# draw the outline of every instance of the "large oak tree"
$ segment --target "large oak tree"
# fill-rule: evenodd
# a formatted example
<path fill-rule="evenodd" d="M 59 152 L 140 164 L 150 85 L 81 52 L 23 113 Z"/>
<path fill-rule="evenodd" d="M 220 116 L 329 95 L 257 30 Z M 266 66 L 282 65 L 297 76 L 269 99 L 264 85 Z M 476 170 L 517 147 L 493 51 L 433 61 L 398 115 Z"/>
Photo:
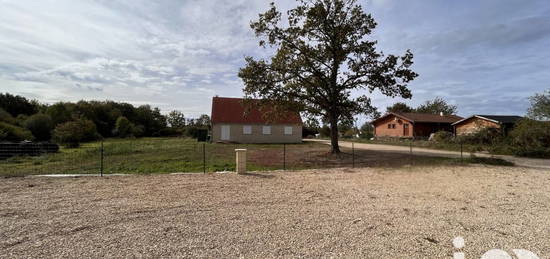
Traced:
<path fill-rule="evenodd" d="M 339 153 L 338 138 L 338 121 L 351 120 L 354 115 L 373 111 L 370 97 L 366 94 L 355 97 L 357 90 L 367 90 L 371 94 L 375 89 L 388 96 L 410 98 L 411 93 L 406 84 L 418 76 L 410 68 L 413 63 L 413 55 L 408 49 L 403 56 L 385 55 L 376 49 L 377 41 L 368 38 L 376 26 L 374 19 L 354 0 L 298 0 L 298 6 L 287 12 L 287 23 L 282 22 L 282 14 L 273 3 L 268 11 L 259 15 L 259 20 L 251 22 L 251 27 L 260 39 L 259 46 L 275 49 L 275 54 L 269 59 L 257 59 L 246 57 L 246 66 L 240 69 L 239 76 L 245 84 L 244 92 L 246 98 L 258 98 L 270 106 L 271 111 L 286 109 L 298 110 L 310 116 L 320 117 L 330 122 L 332 153 Z"/>

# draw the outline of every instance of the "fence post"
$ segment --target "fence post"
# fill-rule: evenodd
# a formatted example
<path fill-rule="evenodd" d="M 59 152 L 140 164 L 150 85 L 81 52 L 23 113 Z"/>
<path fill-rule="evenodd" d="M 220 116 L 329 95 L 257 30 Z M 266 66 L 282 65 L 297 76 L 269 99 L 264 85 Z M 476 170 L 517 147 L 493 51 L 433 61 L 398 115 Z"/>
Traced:
<path fill-rule="evenodd" d="M 354 142 L 352 142 L 352 168 L 356 167 L 355 166 L 355 159 L 354 146 Z"/>
<path fill-rule="evenodd" d="M 286 170 L 286 143 L 284 143 L 283 146 L 283 170 Z"/>
<path fill-rule="evenodd" d="M 101 143 L 100 152 L 100 174 L 101 178 L 103 176 L 104 168 L 104 143 L 102 139 Z"/>
<path fill-rule="evenodd" d="M 412 151 L 413 141 L 415 140 L 411 140 L 410 143 L 410 153 L 412 156 Z"/>
<path fill-rule="evenodd" d="M 235 149 L 236 157 L 236 170 L 237 174 L 246 174 L 247 160 L 247 149 Z"/>
<path fill-rule="evenodd" d="M 463 163 L 463 144 L 461 141 L 460 146 L 461 163 L 462 161 Z"/>
<path fill-rule="evenodd" d="M 205 143 L 203 143 L 203 174 L 206 174 L 206 156 L 205 147 Z"/>

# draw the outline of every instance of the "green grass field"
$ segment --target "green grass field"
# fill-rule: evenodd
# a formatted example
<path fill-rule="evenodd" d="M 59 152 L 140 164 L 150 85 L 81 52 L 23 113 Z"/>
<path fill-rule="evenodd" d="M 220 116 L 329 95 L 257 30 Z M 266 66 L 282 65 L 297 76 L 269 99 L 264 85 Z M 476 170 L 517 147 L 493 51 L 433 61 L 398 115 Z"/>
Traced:
<path fill-rule="evenodd" d="M 181 138 L 144 138 L 140 139 L 108 139 L 103 142 L 103 174 L 121 173 L 126 174 L 131 173 L 135 174 L 189 172 L 203 172 L 205 166 L 207 172 L 235 170 L 235 148 L 247 148 L 253 151 L 262 151 L 262 153 L 276 153 L 248 164 L 248 170 L 268 170 L 281 169 L 282 161 L 283 145 L 271 144 L 259 145 L 199 143 L 193 139 Z M 101 142 L 83 143 L 80 148 L 61 148 L 60 152 L 38 156 L 13 157 L 6 160 L 0 160 L 0 175 L 7 176 L 15 176 L 45 174 L 99 174 L 101 166 Z M 313 146 L 329 150 L 324 146 L 313 143 L 286 145 L 289 150 L 304 149 L 309 149 Z M 274 161 L 273 156 L 277 157 Z"/>
<path fill-rule="evenodd" d="M 382 153 L 365 150 L 357 150 L 353 152 L 348 148 L 342 148 L 343 153 L 339 155 L 328 155 L 329 146 L 314 142 L 305 142 L 301 144 L 235 144 L 199 143 L 192 139 L 180 138 L 143 138 L 139 139 L 108 139 L 103 142 L 103 164 L 101 157 L 101 142 L 86 143 L 77 148 L 69 149 L 63 148 L 57 153 L 34 156 L 13 157 L 6 160 L 0 160 L 0 176 L 8 177 L 43 174 L 99 174 L 102 166 L 104 174 L 145 174 L 156 173 L 200 172 L 235 171 L 235 148 L 244 148 L 248 149 L 247 158 L 247 169 L 251 171 L 287 169 L 296 169 L 365 166 L 396 167 L 407 165 L 458 165 L 466 163 L 477 163 L 503 165 L 500 161 L 488 161 L 468 158 L 463 160 L 444 158 L 413 156 L 405 154 Z"/>

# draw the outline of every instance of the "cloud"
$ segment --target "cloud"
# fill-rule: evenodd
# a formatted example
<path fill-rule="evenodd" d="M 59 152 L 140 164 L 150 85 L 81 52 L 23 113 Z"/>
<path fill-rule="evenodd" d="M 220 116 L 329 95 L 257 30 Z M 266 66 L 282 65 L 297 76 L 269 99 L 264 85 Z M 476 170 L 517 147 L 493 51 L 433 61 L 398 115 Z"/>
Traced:
<path fill-rule="evenodd" d="M 137 104 L 144 103 L 158 103 L 164 111 L 177 108 L 194 115 L 208 112 L 211 95 L 219 94 L 239 96 L 241 86 L 235 75 L 243 62 L 242 58 L 256 44 L 247 23 L 268 3 L 244 1 L 166 1 L 160 3 L 149 1 L 99 1 L 91 2 L 69 1 L 5 1 L 0 12 L 0 32 L 5 38 L 0 41 L 0 53 L 3 57 L 0 63 L 0 90 L 31 96 L 49 102 L 62 100 L 97 99 L 109 99 L 122 100 Z"/>
<path fill-rule="evenodd" d="M 82 99 L 109 99 L 137 104 L 149 103 L 158 106 L 165 112 L 177 108 L 190 117 L 210 112 L 211 96 L 242 96 L 242 82 L 237 76 L 238 69 L 244 64 L 244 55 L 263 56 L 267 52 L 259 47 L 248 23 L 268 8 L 268 1 L 242 0 L 168 0 L 164 1 L 122 0 L 73 1 L 67 0 L 3 0 L 0 15 L 0 91 L 20 94 L 46 102 L 75 101 Z M 477 113 L 523 113 L 527 104 L 526 97 L 547 87 L 546 73 L 550 68 L 550 54 L 546 47 L 550 42 L 550 9 L 544 1 L 438 1 L 434 0 L 397 2 L 386 0 L 361 1 L 366 11 L 372 12 L 379 25 L 375 33 L 380 48 L 386 52 L 399 54 L 410 48 L 415 54 L 415 69 L 421 76 L 410 85 L 415 98 L 409 102 L 414 105 L 436 96 L 442 96 L 457 104 L 462 114 Z M 375 93 L 373 102 L 382 109 L 395 101 Z M 281 11 L 297 4 L 292 0 L 275 1 Z"/>

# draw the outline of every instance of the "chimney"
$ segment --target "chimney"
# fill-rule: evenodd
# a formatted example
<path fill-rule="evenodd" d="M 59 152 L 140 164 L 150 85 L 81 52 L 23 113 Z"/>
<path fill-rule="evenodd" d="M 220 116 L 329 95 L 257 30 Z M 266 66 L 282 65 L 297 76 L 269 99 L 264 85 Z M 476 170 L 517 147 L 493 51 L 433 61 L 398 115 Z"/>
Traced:
<path fill-rule="evenodd" d="M 440 116 L 444 116 L 444 113 L 442 112 L 440 112 Z"/>

